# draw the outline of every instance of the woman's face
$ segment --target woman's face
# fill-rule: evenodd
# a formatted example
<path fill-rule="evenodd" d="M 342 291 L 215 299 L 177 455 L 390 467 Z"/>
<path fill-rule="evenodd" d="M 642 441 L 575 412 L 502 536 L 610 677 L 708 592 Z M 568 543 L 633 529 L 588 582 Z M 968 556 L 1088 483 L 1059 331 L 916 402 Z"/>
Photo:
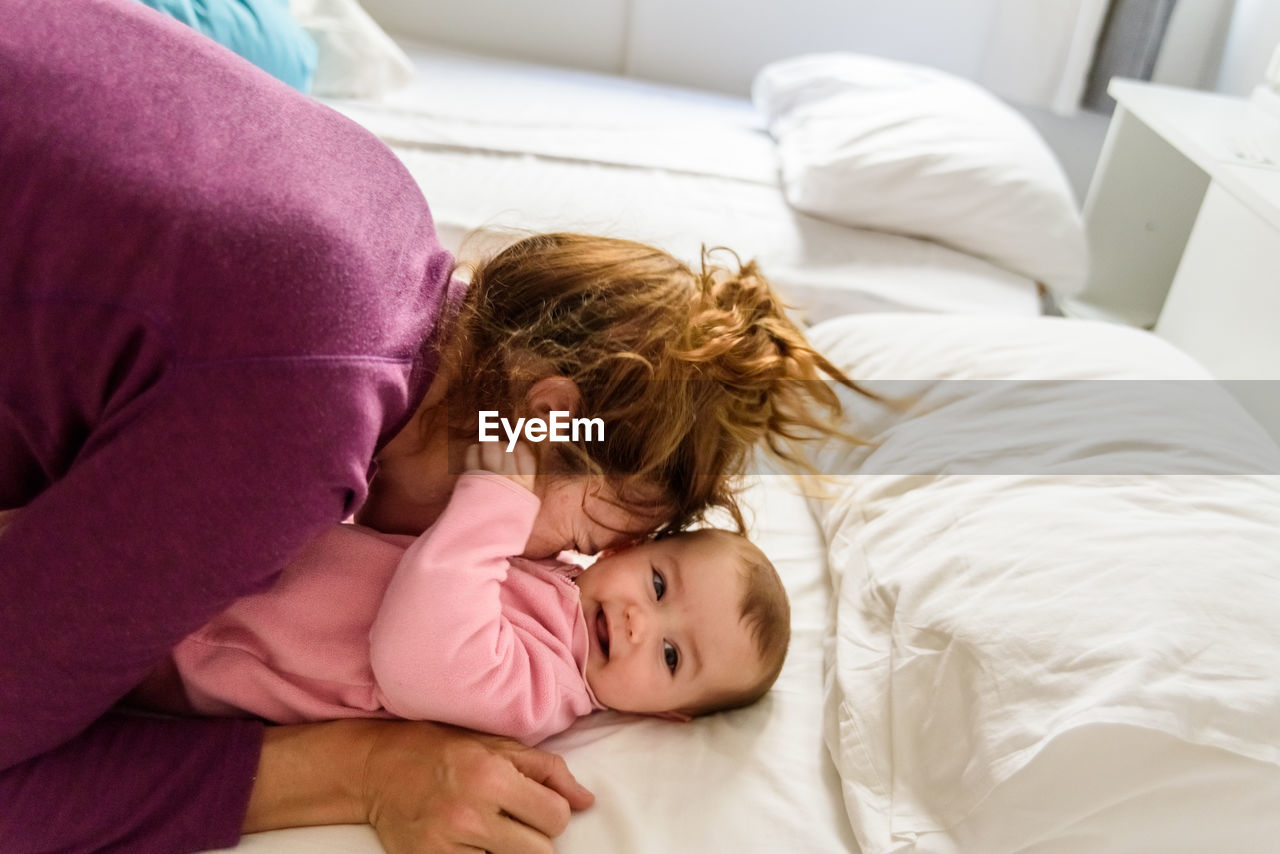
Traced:
<path fill-rule="evenodd" d="M 565 476 L 539 476 L 534 491 L 542 502 L 523 556 L 534 559 L 553 557 L 563 550 L 574 550 L 584 554 L 595 554 L 606 548 L 616 547 L 640 538 L 667 522 L 665 508 L 630 509 L 617 502 L 617 493 L 604 477 L 583 475 Z"/>

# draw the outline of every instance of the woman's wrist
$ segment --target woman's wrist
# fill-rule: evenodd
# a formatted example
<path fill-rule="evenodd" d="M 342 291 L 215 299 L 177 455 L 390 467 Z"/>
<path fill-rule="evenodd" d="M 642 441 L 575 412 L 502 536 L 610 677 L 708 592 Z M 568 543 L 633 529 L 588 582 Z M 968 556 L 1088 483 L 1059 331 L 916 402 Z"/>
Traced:
<path fill-rule="evenodd" d="M 369 819 L 363 789 L 366 764 L 377 734 L 377 722 L 368 720 L 343 720 L 324 723 L 267 727 L 258 767 L 243 828 L 248 833 L 280 828 L 332 824 L 366 823 Z"/>

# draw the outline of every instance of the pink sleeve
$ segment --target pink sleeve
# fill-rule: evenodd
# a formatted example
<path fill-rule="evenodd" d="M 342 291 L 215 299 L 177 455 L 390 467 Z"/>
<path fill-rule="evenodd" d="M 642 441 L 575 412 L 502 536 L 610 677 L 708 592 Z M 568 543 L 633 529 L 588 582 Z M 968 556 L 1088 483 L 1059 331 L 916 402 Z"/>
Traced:
<path fill-rule="evenodd" d="M 522 552 L 540 505 L 534 495 L 498 475 L 473 471 L 460 477 L 448 506 L 437 522 L 408 549 L 389 587 L 371 631 L 371 664 L 383 706 L 398 717 L 442 721 L 525 740 L 544 734 L 551 718 L 564 714 L 554 691 L 539 690 L 553 679 L 555 652 L 515 626 L 502 608 L 501 587 L 509 569 L 508 557 Z"/>

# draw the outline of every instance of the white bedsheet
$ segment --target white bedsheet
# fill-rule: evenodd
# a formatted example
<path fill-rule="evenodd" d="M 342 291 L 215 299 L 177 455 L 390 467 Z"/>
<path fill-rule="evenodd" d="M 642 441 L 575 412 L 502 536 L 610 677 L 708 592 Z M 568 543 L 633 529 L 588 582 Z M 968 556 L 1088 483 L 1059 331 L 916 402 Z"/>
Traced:
<path fill-rule="evenodd" d="M 404 161 L 425 192 L 446 246 L 472 256 L 491 246 L 482 240 L 463 246 L 463 238 L 478 229 L 573 230 L 627 237 L 660 245 L 683 258 L 696 260 L 702 245 L 723 245 L 760 261 L 766 274 L 811 321 L 855 311 L 896 310 L 1035 315 L 1041 309 L 1034 282 L 990 263 L 928 241 L 832 224 L 793 211 L 779 190 L 774 146 L 750 101 L 607 76 L 476 57 L 442 49 L 405 44 L 419 75 L 414 83 L 375 102 L 334 101 L 330 103 L 383 138 Z"/>
<path fill-rule="evenodd" d="M 823 545 L 816 524 L 789 476 L 758 476 L 746 496 L 754 539 L 774 562 L 786 582 L 793 612 L 793 636 L 788 658 L 778 682 L 766 698 L 753 707 L 683 723 L 627 718 L 608 711 L 594 714 L 543 745 L 564 755 L 571 769 L 597 797 L 594 808 L 575 816 L 555 849 L 561 854 L 646 854 L 652 852 L 695 854 L 717 851 L 771 854 L 784 851 L 836 853 L 858 851 L 841 799 L 840 783 L 823 741 L 823 649 L 830 617 L 830 596 Z M 375 835 L 368 827 L 324 827 L 284 830 L 247 836 L 234 850 L 235 854 L 381 854 Z"/>

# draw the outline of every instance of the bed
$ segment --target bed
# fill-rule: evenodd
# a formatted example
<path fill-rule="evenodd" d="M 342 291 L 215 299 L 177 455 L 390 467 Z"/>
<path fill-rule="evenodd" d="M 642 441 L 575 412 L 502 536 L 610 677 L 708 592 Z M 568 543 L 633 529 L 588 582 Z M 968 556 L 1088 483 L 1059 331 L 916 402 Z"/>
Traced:
<path fill-rule="evenodd" d="M 847 55 L 807 63 L 780 63 L 751 99 L 584 71 L 485 57 L 442 46 L 401 42 L 413 72 L 409 83 L 373 98 L 325 98 L 330 105 L 372 130 L 398 154 L 425 191 L 445 244 L 467 258 L 483 254 L 516 231 L 569 230 L 623 236 L 652 243 L 695 262 L 703 246 L 725 246 L 760 261 L 767 274 L 808 321 L 868 310 L 972 312 L 1027 316 L 1041 313 L 1043 293 L 1072 294 L 1081 286 L 1087 261 L 1079 215 L 1066 180 L 1046 147 L 1018 115 L 969 83 L 914 66 Z M 882 110 L 897 102 L 895 121 L 868 127 L 831 126 L 830 117 Z M 925 176 L 914 193 L 901 193 L 903 174 Z"/>
<path fill-rule="evenodd" d="M 873 854 L 1274 851 L 1280 838 L 1280 598 L 1280 449 L 1192 360 L 1145 331 L 1041 316 L 1043 294 L 1068 295 L 1083 281 L 1084 249 L 1071 196 L 1008 112 L 969 85 L 925 69 L 845 54 L 780 62 L 756 80 L 755 100 L 474 54 L 404 39 L 364 59 L 383 64 L 376 95 L 334 88 L 325 100 L 384 139 L 423 187 L 445 240 L 465 258 L 487 251 L 515 230 L 573 229 L 643 239 L 695 260 L 704 245 L 727 245 L 759 261 L 811 327 L 811 339 L 836 363 L 882 398 L 847 398 L 849 427 L 870 444 L 813 448 L 814 478 L 761 468 L 746 476 L 751 534 L 784 575 L 793 606 L 793 642 L 777 687 L 757 706 L 684 724 L 597 713 L 547 742 L 598 797 L 557 843 L 558 852 L 843 852 Z M 375 854 L 382 849 L 367 826 L 292 829 L 246 836 L 234 854 Z"/>
<path fill-rule="evenodd" d="M 792 598 L 795 632 L 786 665 L 771 695 L 754 707 L 684 724 L 598 713 L 547 742 L 598 796 L 595 808 L 574 818 L 556 850 L 567 852 L 1138 852 L 1271 851 L 1280 832 L 1280 680 L 1275 671 L 1280 635 L 1274 616 L 1280 597 L 1280 449 L 1193 361 L 1152 335 L 1120 327 L 1062 319 L 863 314 L 827 321 L 812 330 L 813 341 L 893 405 L 849 399 L 852 419 L 876 444 L 863 448 L 825 448 L 814 455 L 823 480 L 756 471 L 747 492 L 753 537 L 778 565 Z M 368 827 L 294 829 L 247 837 L 236 854 L 372 854 L 380 849 Z M 1124 412 L 1084 430 L 1066 416 L 1103 401 L 1125 401 Z M 974 386 L 999 406 L 974 406 Z"/>

